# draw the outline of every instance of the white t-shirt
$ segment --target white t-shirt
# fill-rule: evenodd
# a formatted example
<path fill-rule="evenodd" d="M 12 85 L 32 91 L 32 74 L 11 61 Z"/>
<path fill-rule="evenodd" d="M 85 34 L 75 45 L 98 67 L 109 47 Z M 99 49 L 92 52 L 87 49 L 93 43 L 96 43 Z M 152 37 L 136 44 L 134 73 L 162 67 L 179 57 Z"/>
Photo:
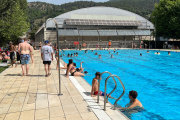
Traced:
<path fill-rule="evenodd" d="M 51 53 L 53 53 L 52 47 L 51 47 L 47 45 L 43 46 L 41 49 L 41 53 L 43 53 L 43 61 L 51 61 Z"/>

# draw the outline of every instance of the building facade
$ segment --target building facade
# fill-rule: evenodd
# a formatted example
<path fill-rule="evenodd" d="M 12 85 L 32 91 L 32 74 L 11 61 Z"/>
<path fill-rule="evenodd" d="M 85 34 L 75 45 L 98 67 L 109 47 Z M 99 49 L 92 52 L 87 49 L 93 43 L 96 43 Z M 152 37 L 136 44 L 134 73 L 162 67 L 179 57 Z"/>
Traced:
<path fill-rule="evenodd" d="M 138 48 L 140 46 L 142 38 L 148 36 L 152 41 L 154 37 L 151 37 L 151 31 L 155 30 L 154 29 L 154 25 L 151 22 L 144 18 L 134 13 L 125 10 L 109 7 L 91 7 L 89 8 L 85 8 L 72 11 L 62 14 L 54 18 L 58 25 L 58 31 L 59 43 L 62 49 L 63 48 L 73 48 L 77 47 L 74 43 L 74 42 L 79 43 L 79 47 L 92 48 L 99 46 L 104 47 L 108 47 L 108 44 L 110 40 L 111 42 L 111 47 L 131 48 L 133 44 L 134 46 L 135 44 Z M 36 33 L 36 42 L 43 42 L 44 40 L 48 40 L 55 44 L 57 40 L 57 36 L 56 27 L 54 21 L 50 20 L 43 24 Z"/>

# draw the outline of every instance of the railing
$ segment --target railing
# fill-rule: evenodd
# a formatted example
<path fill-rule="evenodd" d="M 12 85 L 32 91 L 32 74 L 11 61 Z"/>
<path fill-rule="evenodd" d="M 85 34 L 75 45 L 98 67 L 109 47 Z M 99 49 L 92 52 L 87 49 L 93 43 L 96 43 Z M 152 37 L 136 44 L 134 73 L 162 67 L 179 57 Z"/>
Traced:
<path fill-rule="evenodd" d="M 106 71 L 102 73 L 101 72 L 100 78 L 98 82 L 98 94 L 97 103 L 99 103 L 99 98 L 100 86 L 101 78 L 103 74 L 108 73 L 111 75 L 112 75 L 110 72 Z M 113 80 L 115 83 L 115 88 L 109 93 L 112 94 L 114 92 L 117 86 L 116 80 L 113 78 Z M 108 95 L 108 97 L 109 97 L 109 96 Z"/>
<path fill-rule="evenodd" d="M 115 79 L 114 78 L 114 77 L 118 78 L 118 79 L 121 84 L 123 88 L 123 91 L 119 98 L 118 97 L 114 104 L 114 111 L 117 103 L 121 98 L 124 94 L 125 93 L 125 89 L 124 85 L 121 80 L 117 75 L 112 75 L 110 72 L 106 71 L 102 73 L 101 73 L 99 82 L 98 83 L 98 96 L 97 103 L 99 103 L 99 98 L 100 84 L 101 78 L 104 73 L 108 73 L 111 75 L 107 77 L 105 81 L 105 85 L 104 98 L 104 110 L 106 110 L 106 104 L 108 101 L 108 99 L 113 92 L 114 92 L 117 87 L 117 84 Z M 115 81 L 115 86 L 113 90 L 107 95 L 107 99 L 106 96 L 107 82 L 109 78 L 111 78 L 112 76 L 114 83 Z"/>

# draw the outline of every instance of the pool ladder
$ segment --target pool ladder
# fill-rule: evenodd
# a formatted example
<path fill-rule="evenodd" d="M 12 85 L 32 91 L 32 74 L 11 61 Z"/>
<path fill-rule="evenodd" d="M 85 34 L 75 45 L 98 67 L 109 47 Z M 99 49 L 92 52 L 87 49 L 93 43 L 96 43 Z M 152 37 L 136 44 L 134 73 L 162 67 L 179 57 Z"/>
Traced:
<path fill-rule="evenodd" d="M 102 72 L 100 76 L 100 80 L 98 80 L 98 94 L 97 103 L 99 103 L 99 96 L 100 86 L 101 78 L 103 74 L 108 73 L 111 75 L 107 77 L 105 81 L 105 85 L 104 98 L 104 112 L 106 109 L 106 104 L 108 101 L 109 96 L 116 90 L 117 86 L 116 79 L 115 81 L 114 77 L 118 78 L 118 79 L 121 84 L 123 88 L 123 91 L 119 98 L 115 101 L 113 109 L 115 110 L 116 109 L 116 105 L 117 103 L 121 98 L 124 94 L 125 93 L 125 89 L 124 85 L 121 80 L 117 75 L 112 75 L 110 72 L 106 71 L 104 72 Z M 107 99 L 106 96 L 107 82 L 110 77 L 111 79 L 111 76 L 114 82 L 115 82 L 115 86 L 113 90 L 107 95 Z"/>

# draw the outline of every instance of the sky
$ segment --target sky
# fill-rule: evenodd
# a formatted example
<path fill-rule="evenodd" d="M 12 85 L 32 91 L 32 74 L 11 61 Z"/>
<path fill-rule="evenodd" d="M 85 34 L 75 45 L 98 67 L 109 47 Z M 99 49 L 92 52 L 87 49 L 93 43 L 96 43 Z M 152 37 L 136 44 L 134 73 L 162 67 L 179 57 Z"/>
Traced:
<path fill-rule="evenodd" d="M 26 0 L 29 2 L 39 1 L 44 2 L 55 4 L 59 5 L 58 4 L 60 5 L 61 4 L 77 1 L 90 1 L 101 2 L 105 2 L 110 0 Z"/>

